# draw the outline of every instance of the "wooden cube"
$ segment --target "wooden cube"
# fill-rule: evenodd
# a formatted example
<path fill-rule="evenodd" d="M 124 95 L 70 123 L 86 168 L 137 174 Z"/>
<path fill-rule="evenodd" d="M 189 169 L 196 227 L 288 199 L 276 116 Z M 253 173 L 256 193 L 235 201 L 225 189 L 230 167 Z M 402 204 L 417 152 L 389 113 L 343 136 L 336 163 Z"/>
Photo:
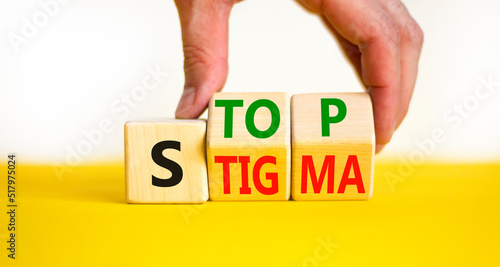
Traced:
<path fill-rule="evenodd" d="M 289 99 L 286 93 L 216 93 L 212 98 L 209 105 L 207 132 L 207 159 L 210 194 L 210 199 L 215 201 L 264 200 L 288 200 L 290 195 L 290 134 Z"/>
<path fill-rule="evenodd" d="M 294 95 L 291 100 L 292 140 L 292 199 L 297 200 L 355 200 L 368 199 L 372 196 L 375 141 L 374 125 L 371 100 L 369 95 L 365 93 L 321 93 L 313 94 Z"/>
<path fill-rule="evenodd" d="M 125 127 L 125 152 L 126 194 L 128 203 L 202 203 L 208 200 L 208 184 L 207 180 L 205 147 L 206 135 L 206 120 L 163 120 L 161 121 L 142 121 L 126 122 Z"/>

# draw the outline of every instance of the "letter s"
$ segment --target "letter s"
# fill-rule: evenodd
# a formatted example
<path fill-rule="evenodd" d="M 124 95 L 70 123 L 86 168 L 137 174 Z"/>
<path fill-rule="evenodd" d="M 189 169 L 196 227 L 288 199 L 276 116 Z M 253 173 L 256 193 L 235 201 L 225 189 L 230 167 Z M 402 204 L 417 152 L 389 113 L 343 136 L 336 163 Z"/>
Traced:
<path fill-rule="evenodd" d="M 176 185 L 180 183 L 183 177 L 183 171 L 180 165 L 173 161 L 169 159 L 164 157 L 162 153 L 166 149 L 175 149 L 181 152 L 180 142 L 176 141 L 163 141 L 156 144 L 152 149 L 151 155 L 154 162 L 160 166 L 165 168 L 171 171 L 172 175 L 170 178 L 166 179 L 159 178 L 152 175 L 152 185 L 160 187 L 171 187 Z"/>

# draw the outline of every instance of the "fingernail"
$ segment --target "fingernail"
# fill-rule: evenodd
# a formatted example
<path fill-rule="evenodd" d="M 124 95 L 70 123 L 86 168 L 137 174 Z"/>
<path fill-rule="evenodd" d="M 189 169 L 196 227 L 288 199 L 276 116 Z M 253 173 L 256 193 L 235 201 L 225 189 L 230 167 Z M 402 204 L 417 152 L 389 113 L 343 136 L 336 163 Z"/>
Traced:
<path fill-rule="evenodd" d="M 180 100 L 179 101 L 175 114 L 176 114 L 176 118 L 181 118 L 179 119 L 185 118 L 189 118 L 183 114 L 185 114 L 185 113 L 191 109 L 194 103 L 195 97 L 195 88 L 193 87 L 188 87 L 190 88 L 185 88 L 182 95 Z"/>
<path fill-rule="evenodd" d="M 377 154 L 381 152 L 385 146 L 384 144 L 376 144 L 376 148 L 375 151 L 376 149 L 375 153 Z"/>

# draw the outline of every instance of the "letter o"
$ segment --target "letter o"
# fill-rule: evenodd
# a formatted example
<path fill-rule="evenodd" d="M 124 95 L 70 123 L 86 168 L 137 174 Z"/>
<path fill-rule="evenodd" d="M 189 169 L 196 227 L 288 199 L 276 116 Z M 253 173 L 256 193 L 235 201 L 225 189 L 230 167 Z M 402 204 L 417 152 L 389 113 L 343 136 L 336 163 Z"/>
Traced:
<path fill-rule="evenodd" d="M 411 164 L 415 165 L 419 165 L 423 164 L 425 160 L 425 156 L 423 152 L 419 150 L 414 150 L 409 156 L 409 160 Z M 419 159 L 416 159 L 417 155 Z"/>
<path fill-rule="evenodd" d="M 303 264 L 301 265 L 306 266 L 314 266 L 312 267 L 316 266 L 316 267 L 318 266 L 318 262 L 313 258 L 312 257 L 308 257 L 303 260 Z"/>
<path fill-rule="evenodd" d="M 280 123 L 280 112 L 278 107 L 273 101 L 266 99 L 261 99 L 252 103 L 248 108 L 246 113 L 245 122 L 248 132 L 253 136 L 257 138 L 261 138 L 262 139 L 270 137 L 275 134 L 279 127 Z M 256 111 L 261 107 L 267 107 L 271 113 L 271 123 L 267 130 L 262 131 L 256 128 L 255 123 L 255 119 L 254 121 Z"/>
<path fill-rule="evenodd" d="M 33 17 L 33 24 L 38 27 L 40 28 L 46 26 L 48 22 L 49 18 L 47 14 L 43 12 L 37 12 Z M 40 20 L 41 19 L 43 20 Z"/>
<path fill-rule="evenodd" d="M 85 140 L 81 140 L 77 145 L 76 149 L 79 154 L 83 156 L 85 156 L 89 155 L 92 151 L 92 145 L 89 141 Z"/>
<path fill-rule="evenodd" d="M 147 96 L 147 93 L 145 89 L 141 86 L 138 86 L 134 87 L 132 92 L 131 94 L 132 98 L 135 102 L 139 102 L 144 100 Z"/>
<path fill-rule="evenodd" d="M 466 110 L 470 112 L 475 110 L 477 109 L 479 105 L 479 101 L 476 97 L 472 96 L 468 96 L 464 101 L 464 106 Z"/>

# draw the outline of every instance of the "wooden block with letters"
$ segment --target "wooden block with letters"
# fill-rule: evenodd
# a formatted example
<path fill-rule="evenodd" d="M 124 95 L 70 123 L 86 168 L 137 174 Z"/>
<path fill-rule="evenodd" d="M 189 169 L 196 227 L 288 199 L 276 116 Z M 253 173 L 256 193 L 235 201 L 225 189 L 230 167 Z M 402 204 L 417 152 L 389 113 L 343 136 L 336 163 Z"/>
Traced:
<path fill-rule="evenodd" d="M 289 99 L 286 93 L 216 93 L 209 103 L 207 131 L 207 159 L 210 195 L 210 199 L 216 201 L 271 200 L 288 200 L 290 195 L 290 132 Z"/>
<path fill-rule="evenodd" d="M 125 157 L 126 191 L 127 202 L 132 203 L 202 203 L 208 200 L 208 187 L 206 165 L 205 143 L 206 137 L 206 120 L 162 120 L 160 121 L 134 121 L 125 123 Z"/>
<path fill-rule="evenodd" d="M 374 160 L 375 138 L 372 107 L 370 96 L 366 93 L 320 93 L 312 94 L 293 95 L 291 102 L 292 144 L 292 199 L 297 200 L 355 200 L 368 199 L 372 196 Z"/>

